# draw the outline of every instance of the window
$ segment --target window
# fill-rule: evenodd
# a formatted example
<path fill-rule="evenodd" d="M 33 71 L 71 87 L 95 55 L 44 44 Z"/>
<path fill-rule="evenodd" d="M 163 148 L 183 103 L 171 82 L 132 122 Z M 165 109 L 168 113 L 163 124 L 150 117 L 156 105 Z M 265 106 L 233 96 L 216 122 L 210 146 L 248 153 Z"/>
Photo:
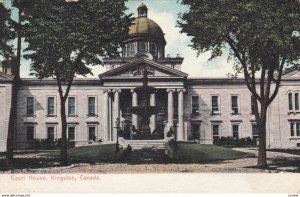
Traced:
<path fill-rule="evenodd" d="M 291 122 L 290 125 L 290 131 L 291 137 L 300 137 L 300 121 L 298 122 Z"/>
<path fill-rule="evenodd" d="M 211 102 L 212 106 L 212 114 L 218 114 L 219 112 L 219 96 L 215 95 L 216 96 L 212 96 L 211 100 L 212 98 L 212 104 Z"/>
<path fill-rule="evenodd" d="M 251 114 L 254 114 L 255 110 L 255 97 L 251 95 Z"/>
<path fill-rule="evenodd" d="M 139 42 L 139 51 L 144 52 L 148 51 L 147 50 L 147 44 L 145 42 L 141 42 L 140 44 Z"/>
<path fill-rule="evenodd" d="M 47 97 L 47 115 L 50 116 L 56 115 L 55 114 L 55 97 Z"/>
<path fill-rule="evenodd" d="M 233 124 L 232 126 L 233 138 L 235 139 L 239 139 L 239 125 L 237 124 Z"/>
<path fill-rule="evenodd" d="M 193 114 L 198 113 L 199 113 L 199 96 L 192 96 L 192 113 L 195 113 Z"/>
<path fill-rule="evenodd" d="M 299 110 L 299 93 L 295 93 L 294 98 L 295 96 L 295 110 Z"/>
<path fill-rule="evenodd" d="M 75 127 L 73 126 L 69 126 L 68 129 L 68 140 L 70 141 L 74 141 L 75 139 Z"/>
<path fill-rule="evenodd" d="M 191 135 L 193 141 L 195 139 L 199 140 L 200 138 L 200 124 L 192 124 L 192 134 L 191 132 L 192 136 Z"/>
<path fill-rule="evenodd" d="M 88 115 L 91 116 L 95 116 L 96 114 L 96 98 L 94 97 L 88 97 Z"/>
<path fill-rule="evenodd" d="M 55 127 L 51 126 L 48 126 L 47 129 L 47 139 L 50 141 L 54 141 L 54 137 L 55 139 L 54 134 Z"/>
<path fill-rule="evenodd" d="M 216 140 L 214 139 L 219 139 L 220 135 L 220 125 L 218 124 L 213 124 L 212 127 L 213 139 Z"/>
<path fill-rule="evenodd" d="M 135 53 L 135 43 L 131 43 L 127 44 L 129 45 L 129 57 L 133 57 Z"/>
<path fill-rule="evenodd" d="M 28 141 L 34 140 L 34 126 L 26 126 L 26 137 Z"/>
<path fill-rule="evenodd" d="M 299 111 L 299 93 L 297 92 L 293 93 L 291 91 L 288 95 L 288 99 L 289 111 L 294 111 L 292 110 Z"/>
<path fill-rule="evenodd" d="M 34 97 L 27 97 L 26 102 L 26 103 L 27 113 L 26 111 L 27 116 L 34 116 Z"/>
<path fill-rule="evenodd" d="M 75 106 L 75 97 L 69 97 L 68 100 L 68 114 L 69 116 L 73 116 L 76 115 Z"/>
<path fill-rule="evenodd" d="M 239 112 L 238 100 L 238 96 L 231 96 L 231 113 L 234 114 L 238 114 Z"/>
<path fill-rule="evenodd" d="M 252 137 L 253 139 L 257 139 L 259 136 L 258 128 L 257 124 L 252 124 Z"/>
<path fill-rule="evenodd" d="M 94 126 L 89 126 L 88 129 L 89 136 L 89 140 L 91 140 L 95 141 L 96 139 L 96 127 Z"/>
<path fill-rule="evenodd" d="M 289 106 L 289 110 L 293 110 L 293 104 L 292 93 L 290 93 L 288 94 Z"/>
<path fill-rule="evenodd" d="M 157 49 L 156 44 L 152 43 L 150 46 L 150 53 L 154 56 L 156 56 L 157 52 Z"/>

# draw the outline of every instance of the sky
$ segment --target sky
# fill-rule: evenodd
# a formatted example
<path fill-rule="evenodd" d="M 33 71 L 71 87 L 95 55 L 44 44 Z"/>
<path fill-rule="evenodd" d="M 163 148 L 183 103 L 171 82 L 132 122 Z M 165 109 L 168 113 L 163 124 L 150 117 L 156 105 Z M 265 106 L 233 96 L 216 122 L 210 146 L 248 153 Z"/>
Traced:
<path fill-rule="evenodd" d="M 135 16 L 137 16 L 137 7 L 143 2 L 148 8 L 148 17 L 157 23 L 162 29 L 164 33 L 167 44 L 165 50 L 165 55 L 170 54 L 171 57 L 176 57 L 178 53 L 184 60 L 182 65 L 181 70 L 189 75 L 189 77 L 226 77 L 228 73 L 233 73 L 233 62 L 227 62 L 226 50 L 222 56 L 209 61 L 208 60 L 210 56 L 210 52 L 202 53 L 197 58 L 197 52 L 190 47 L 191 41 L 191 37 L 189 37 L 185 34 L 180 33 L 180 29 L 181 28 L 177 27 L 178 14 L 184 12 L 189 9 L 176 0 L 129 0 L 126 4 L 128 8 L 127 13 L 131 13 Z M 21 66 L 21 77 L 25 78 L 29 77 L 30 69 L 30 61 L 28 60 L 22 59 Z M 87 77 L 97 78 L 99 74 L 106 70 L 101 65 L 91 67 L 92 71 L 94 75 L 88 75 Z M 24 44 L 22 48 L 26 48 L 26 44 Z"/>

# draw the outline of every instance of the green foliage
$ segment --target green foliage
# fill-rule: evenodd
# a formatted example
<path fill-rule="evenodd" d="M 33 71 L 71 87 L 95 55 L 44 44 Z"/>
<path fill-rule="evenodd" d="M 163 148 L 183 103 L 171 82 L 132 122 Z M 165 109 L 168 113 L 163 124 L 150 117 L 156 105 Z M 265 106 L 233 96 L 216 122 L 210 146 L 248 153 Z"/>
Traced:
<path fill-rule="evenodd" d="M 0 55 L 4 55 L 12 53 L 12 47 L 8 42 L 14 38 L 14 35 L 12 29 L 10 15 L 10 10 L 5 7 L 3 3 L 0 3 Z"/>
<path fill-rule="evenodd" d="M 180 15 L 179 25 L 185 33 L 192 37 L 192 47 L 200 53 L 207 51 L 212 51 L 211 59 L 223 54 L 222 50 L 229 46 L 230 52 L 229 59 L 234 59 L 235 63 L 233 67 L 236 73 L 231 76 L 236 77 L 238 73 L 243 73 L 246 84 L 254 99 L 254 113 L 259 132 L 259 143 L 258 166 L 264 168 L 267 166 L 266 157 L 266 119 L 268 107 L 276 97 L 280 86 L 283 68 L 292 64 L 299 62 L 300 54 L 300 1 L 292 0 L 189 0 L 182 0 L 181 3 L 189 6 L 189 11 Z M 257 103 L 260 102 L 260 110 Z"/>
<path fill-rule="evenodd" d="M 295 0 L 280 0 L 276 1 L 270 0 L 264 0 L 260 1 L 254 0 L 217 0 L 213 1 L 207 0 L 182 0 L 182 3 L 189 6 L 190 11 L 179 16 L 182 20 L 178 23 L 182 28 L 182 32 L 185 32 L 192 37 L 193 48 L 200 52 L 212 50 L 212 58 L 222 54 L 221 50 L 229 43 L 232 56 L 238 59 L 236 52 L 240 53 L 242 59 L 248 64 L 252 63 L 256 65 L 256 70 L 259 70 L 261 66 L 272 66 L 265 62 L 273 61 L 273 56 L 275 61 L 278 57 L 287 59 L 290 63 L 299 59 L 300 53 L 299 43 L 300 41 L 300 6 Z"/>
<path fill-rule="evenodd" d="M 85 65 L 98 65 L 102 63 L 100 57 L 107 56 L 114 56 L 118 55 L 118 48 L 125 35 L 127 35 L 130 22 L 128 17 L 124 14 L 126 8 L 123 1 L 108 1 L 110 0 L 96 1 L 89 0 L 74 2 L 66 2 L 63 0 L 53 0 L 49 1 L 36 1 L 33 8 L 26 10 L 26 20 L 28 21 L 24 31 L 25 39 L 29 44 L 27 51 L 33 52 L 25 57 L 33 60 L 32 68 L 33 74 L 40 78 L 53 77 L 59 77 L 61 81 L 69 82 L 76 75 L 85 75 L 90 73 L 90 69 Z"/>

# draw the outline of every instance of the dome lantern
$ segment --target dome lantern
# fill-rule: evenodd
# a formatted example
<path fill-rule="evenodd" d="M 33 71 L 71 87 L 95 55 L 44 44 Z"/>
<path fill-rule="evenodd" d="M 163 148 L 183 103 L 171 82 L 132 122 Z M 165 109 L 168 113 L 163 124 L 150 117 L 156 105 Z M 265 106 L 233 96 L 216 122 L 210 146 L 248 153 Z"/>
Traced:
<path fill-rule="evenodd" d="M 147 15 L 148 9 L 146 5 L 142 3 L 137 9 L 138 13 L 138 17 L 147 17 Z"/>

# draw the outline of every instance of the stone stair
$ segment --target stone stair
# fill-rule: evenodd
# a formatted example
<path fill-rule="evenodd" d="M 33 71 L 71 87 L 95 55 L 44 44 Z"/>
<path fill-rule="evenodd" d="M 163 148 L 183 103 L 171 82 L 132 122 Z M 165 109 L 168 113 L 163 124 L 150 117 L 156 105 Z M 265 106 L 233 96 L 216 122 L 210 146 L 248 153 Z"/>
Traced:
<path fill-rule="evenodd" d="M 125 140 L 124 138 L 120 138 L 119 140 L 120 144 L 124 147 L 127 147 L 127 145 L 130 145 L 133 151 L 134 150 L 149 149 L 160 150 L 164 150 L 165 148 L 165 143 L 167 143 L 163 140 Z"/>
<path fill-rule="evenodd" d="M 131 163 L 139 163 L 143 164 L 150 163 L 167 163 L 171 160 L 169 158 L 165 153 L 165 151 L 161 149 L 144 148 L 142 149 L 138 149 L 134 150 L 130 153 L 130 157 L 128 158 L 128 162 Z"/>

